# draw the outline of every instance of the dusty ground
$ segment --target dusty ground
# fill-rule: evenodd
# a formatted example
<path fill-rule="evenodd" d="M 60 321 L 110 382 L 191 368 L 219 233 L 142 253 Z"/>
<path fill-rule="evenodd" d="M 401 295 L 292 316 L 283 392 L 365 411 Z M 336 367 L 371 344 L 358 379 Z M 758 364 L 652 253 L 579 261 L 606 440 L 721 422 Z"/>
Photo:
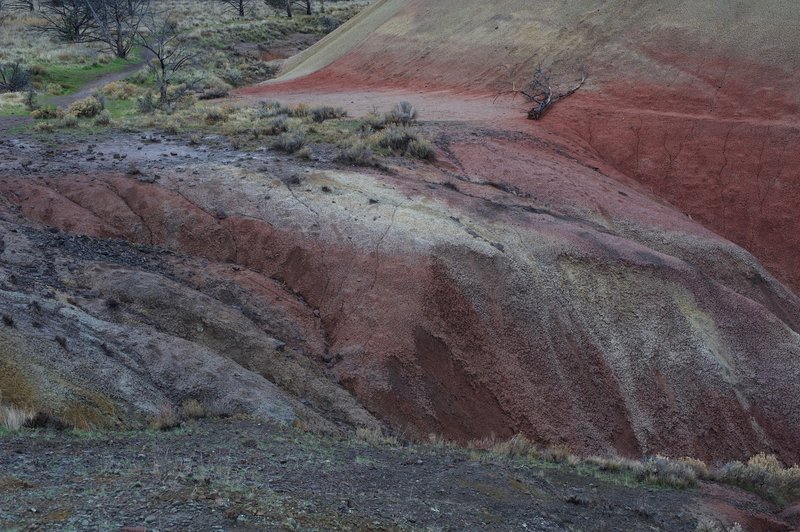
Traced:
<path fill-rule="evenodd" d="M 773 515 L 775 508 L 744 492 L 707 485 L 692 490 L 674 490 L 622 483 L 622 479 L 598 472 L 592 474 L 564 465 L 516 462 L 487 455 L 479 459 L 465 451 L 423 446 L 372 446 L 358 440 L 321 438 L 272 424 L 241 420 L 217 420 L 194 423 L 171 433 L 96 433 L 78 434 L 43 432 L 0 436 L 0 528 L 7 530 L 117 530 L 122 527 L 162 530 L 489 530 L 506 529 L 549 530 L 694 530 L 699 520 L 720 516 L 721 524 L 743 523 L 750 530 L 787 530 Z"/>

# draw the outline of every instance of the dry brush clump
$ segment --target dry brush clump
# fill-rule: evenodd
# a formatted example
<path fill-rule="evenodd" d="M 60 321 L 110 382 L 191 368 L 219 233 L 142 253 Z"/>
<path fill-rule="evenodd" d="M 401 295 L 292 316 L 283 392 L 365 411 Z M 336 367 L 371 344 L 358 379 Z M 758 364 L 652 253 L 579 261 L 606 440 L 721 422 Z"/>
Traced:
<path fill-rule="evenodd" d="M 96 116 L 105 109 L 105 101 L 103 95 L 94 95 L 89 97 L 78 100 L 72 103 L 67 110 L 67 115 L 79 118 L 92 118 Z"/>
<path fill-rule="evenodd" d="M 181 407 L 183 415 L 188 419 L 197 419 L 206 417 L 207 414 L 205 409 L 199 401 L 195 399 L 187 399 L 182 403 Z"/>
<path fill-rule="evenodd" d="M 373 150 L 364 142 L 359 140 L 345 147 L 340 150 L 336 157 L 336 161 L 342 164 L 353 166 L 375 166 L 376 161 Z"/>
<path fill-rule="evenodd" d="M 394 436 L 388 435 L 379 429 L 371 428 L 365 428 L 357 428 L 355 435 L 356 439 L 375 447 L 386 446 L 396 447 L 400 445 L 398 438 Z"/>
<path fill-rule="evenodd" d="M 775 455 L 760 453 L 749 459 L 746 463 L 735 461 L 724 465 L 712 474 L 713 479 L 727 484 L 731 484 L 754 492 L 768 499 L 781 504 L 794 501 L 800 499 L 800 466 L 785 467 Z"/>
<path fill-rule="evenodd" d="M 29 408 L 25 408 L 10 404 L 5 404 L 3 400 L 2 393 L 0 393 L 0 429 L 8 431 L 16 431 L 20 430 L 29 424 L 35 418 L 35 412 Z"/>
<path fill-rule="evenodd" d="M 148 427 L 153 430 L 160 430 L 165 431 L 181 426 L 181 419 L 177 409 L 172 403 L 164 403 L 159 407 L 159 411 L 151 420 Z"/>

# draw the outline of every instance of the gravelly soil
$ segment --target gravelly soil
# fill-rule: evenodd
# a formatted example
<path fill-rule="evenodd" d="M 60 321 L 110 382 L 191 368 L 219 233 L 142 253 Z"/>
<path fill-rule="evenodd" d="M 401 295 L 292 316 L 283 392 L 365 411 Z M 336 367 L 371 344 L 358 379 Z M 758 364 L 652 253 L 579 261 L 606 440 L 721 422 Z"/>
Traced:
<path fill-rule="evenodd" d="M 429 446 L 371 446 L 359 440 L 324 439 L 291 428 L 240 419 L 203 420 L 171 432 L 102 433 L 30 432 L 0 435 L 0 530 L 112 530 L 130 526 L 149 530 L 360 529 L 391 529 L 668 530 L 694 530 L 699 517 L 701 491 L 660 489 L 641 485 L 626 486 L 612 477 L 584 476 L 569 466 L 548 464 L 526 465 L 499 459 L 478 459 L 463 450 Z"/>

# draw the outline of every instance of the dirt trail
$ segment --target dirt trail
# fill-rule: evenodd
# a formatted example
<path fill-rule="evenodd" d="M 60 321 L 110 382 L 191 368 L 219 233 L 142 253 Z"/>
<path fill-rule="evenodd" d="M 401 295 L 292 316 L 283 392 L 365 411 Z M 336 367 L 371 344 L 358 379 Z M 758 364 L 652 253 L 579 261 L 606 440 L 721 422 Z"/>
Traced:
<path fill-rule="evenodd" d="M 78 100 L 90 96 L 93 92 L 107 84 L 124 79 L 148 63 L 152 53 L 148 51 L 143 51 L 143 58 L 139 61 L 125 66 L 125 68 L 117 72 L 105 74 L 84 85 L 77 91 L 69 95 L 55 96 L 44 98 L 39 102 L 48 105 L 53 105 L 60 108 L 66 108 L 71 104 Z M 32 123 L 34 119 L 28 115 L 24 116 L 0 116 L 0 130 L 7 131 L 13 128 Z"/>

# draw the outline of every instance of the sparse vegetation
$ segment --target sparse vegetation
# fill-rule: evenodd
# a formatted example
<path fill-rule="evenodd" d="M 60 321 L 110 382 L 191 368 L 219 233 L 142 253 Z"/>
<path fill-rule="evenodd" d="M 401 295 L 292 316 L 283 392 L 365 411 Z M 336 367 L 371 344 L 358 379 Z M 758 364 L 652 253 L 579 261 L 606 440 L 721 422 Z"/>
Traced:
<path fill-rule="evenodd" d="M 153 430 L 169 430 L 180 426 L 181 420 L 177 409 L 170 403 L 166 403 L 161 405 L 158 412 L 149 423 L 149 427 Z"/>
<path fill-rule="evenodd" d="M 299 132 L 286 132 L 280 134 L 273 142 L 272 146 L 277 149 L 289 153 L 294 153 L 300 150 L 305 144 L 305 136 Z"/>
<path fill-rule="evenodd" d="M 7 431 L 17 431 L 21 429 L 34 418 L 35 412 L 30 409 L 4 403 L 2 393 L 0 390 L 0 429 Z"/>
<path fill-rule="evenodd" d="M 374 154 L 367 144 L 360 140 L 340 150 L 336 159 L 340 163 L 352 166 L 373 166 L 375 163 L 375 159 Z"/>
<path fill-rule="evenodd" d="M 746 463 L 736 461 L 726 464 L 712 474 L 712 478 L 718 481 L 738 486 L 758 494 L 777 503 L 782 504 L 800 499 L 800 469 L 797 465 L 787 468 L 783 466 L 776 456 L 763 453 L 751 457 Z"/>
<path fill-rule="evenodd" d="M 198 400 L 194 399 L 188 399 L 183 402 L 181 406 L 184 417 L 191 419 L 195 419 L 202 418 L 206 416 L 206 410 Z"/>

